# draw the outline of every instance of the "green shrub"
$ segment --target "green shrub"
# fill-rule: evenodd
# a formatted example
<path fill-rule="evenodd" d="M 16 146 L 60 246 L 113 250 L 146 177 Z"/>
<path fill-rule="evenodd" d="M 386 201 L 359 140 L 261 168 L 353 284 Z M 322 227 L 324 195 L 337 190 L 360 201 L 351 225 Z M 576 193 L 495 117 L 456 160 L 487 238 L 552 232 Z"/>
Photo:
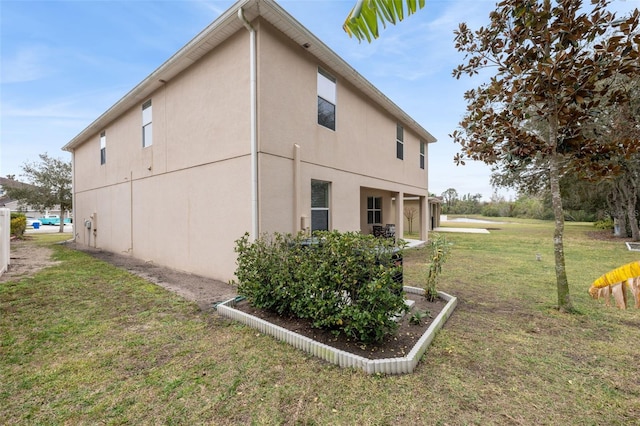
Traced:
<path fill-rule="evenodd" d="M 613 229 L 614 227 L 614 223 L 613 219 L 609 218 L 608 218 L 594 222 L 594 227 L 597 229 L 606 230 Z"/>
<path fill-rule="evenodd" d="M 393 319 L 394 315 L 406 310 L 401 283 L 394 282 L 394 276 L 402 270 L 394 264 L 393 255 L 397 248 L 394 241 L 353 232 L 342 233 L 334 232 L 318 232 L 311 239 L 303 234 L 296 236 L 277 234 L 263 237 L 250 243 L 248 234 L 236 241 L 238 290 L 255 307 L 310 320 L 314 327 L 332 330 L 336 333 L 344 333 L 363 342 L 378 341 L 397 330 L 397 324 Z"/>
<path fill-rule="evenodd" d="M 25 214 L 19 213 L 11 213 L 10 230 L 11 235 L 13 235 L 19 238 L 22 238 L 26 229 L 27 222 Z"/>

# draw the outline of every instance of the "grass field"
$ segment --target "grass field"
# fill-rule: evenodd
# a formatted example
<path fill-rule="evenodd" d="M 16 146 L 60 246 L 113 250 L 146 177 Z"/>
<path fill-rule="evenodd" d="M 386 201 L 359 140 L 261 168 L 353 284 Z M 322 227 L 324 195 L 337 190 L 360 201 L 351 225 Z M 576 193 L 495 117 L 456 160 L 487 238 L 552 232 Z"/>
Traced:
<path fill-rule="evenodd" d="M 439 288 L 460 298 L 458 307 L 411 376 L 372 376 L 330 365 L 246 327 L 219 318 L 146 281 L 83 254 L 53 244 L 55 237 L 34 240 L 33 244 L 51 244 L 59 264 L 25 279 L 0 284 L 0 424 L 316 424 L 543 425 L 617 425 L 640 424 L 640 310 L 607 308 L 587 296 L 589 284 L 604 272 L 640 257 L 638 253 L 628 252 L 622 242 L 596 241 L 585 234 L 594 228 L 588 224 L 567 224 L 565 249 L 572 298 L 578 314 L 563 314 L 554 309 L 556 298 L 551 223 L 529 221 L 495 225 L 491 234 L 445 234 L 454 247 L 444 268 Z M 405 254 L 405 283 L 419 286 L 423 280 L 425 252 L 413 249 Z"/>

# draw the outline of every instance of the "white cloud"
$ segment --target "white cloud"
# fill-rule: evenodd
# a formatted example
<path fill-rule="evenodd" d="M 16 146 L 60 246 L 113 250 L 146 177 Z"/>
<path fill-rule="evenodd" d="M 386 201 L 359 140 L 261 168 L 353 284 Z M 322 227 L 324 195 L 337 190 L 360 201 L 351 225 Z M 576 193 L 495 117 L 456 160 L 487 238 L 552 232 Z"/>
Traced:
<path fill-rule="evenodd" d="M 2 72 L 0 78 L 2 84 L 16 83 L 33 81 L 41 79 L 49 74 L 51 70 L 47 63 L 53 55 L 51 51 L 48 47 L 41 45 L 33 45 L 19 48 L 13 55 L 2 56 Z"/>
<path fill-rule="evenodd" d="M 196 6 L 198 10 L 203 10 L 211 15 L 212 20 L 216 18 L 226 11 L 229 6 L 226 2 L 221 2 L 218 0 L 195 0 L 190 2 Z"/>

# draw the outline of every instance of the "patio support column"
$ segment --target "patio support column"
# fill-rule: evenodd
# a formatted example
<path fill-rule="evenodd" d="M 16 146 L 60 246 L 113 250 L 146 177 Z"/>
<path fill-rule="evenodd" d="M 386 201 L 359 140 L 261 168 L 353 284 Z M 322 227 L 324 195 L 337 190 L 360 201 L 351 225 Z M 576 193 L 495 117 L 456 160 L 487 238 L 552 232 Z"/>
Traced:
<path fill-rule="evenodd" d="M 424 196 L 420 196 L 420 221 L 419 219 L 420 226 L 420 240 L 424 241 L 428 241 L 428 231 L 430 227 L 429 223 L 430 219 L 429 205 L 428 201 L 428 197 Z"/>
<path fill-rule="evenodd" d="M 401 190 L 400 192 L 396 193 L 396 210 L 395 214 L 396 220 L 395 226 L 396 230 L 395 234 L 396 236 L 396 241 L 404 237 L 404 194 Z"/>

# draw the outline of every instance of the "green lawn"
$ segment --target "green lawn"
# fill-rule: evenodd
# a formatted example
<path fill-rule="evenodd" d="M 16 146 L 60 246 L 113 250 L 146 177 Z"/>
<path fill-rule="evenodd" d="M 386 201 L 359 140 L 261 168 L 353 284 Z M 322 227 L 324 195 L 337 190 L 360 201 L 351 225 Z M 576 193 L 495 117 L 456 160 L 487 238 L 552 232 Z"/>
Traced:
<path fill-rule="evenodd" d="M 327 364 L 249 328 L 222 319 L 154 285 L 86 255 L 53 244 L 54 258 L 63 262 L 26 279 L 0 284 L 0 424 L 401 424 L 602 424 L 611 425 L 638 424 L 640 417 L 640 364 L 637 357 L 640 338 L 640 310 L 607 308 L 587 297 L 589 283 L 606 271 L 639 258 L 620 242 L 594 241 L 585 235 L 594 228 L 587 224 L 566 224 L 566 256 L 572 296 L 578 314 L 562 314 L 554 309 L 556 300 L 551 223 L 530 222 L 494 225 L 491 234 L 445 234 L 454 247 L 441 277 L 440 289 L 459 297 L 458 307 L 411 376 L 372 376 Z M 425 253 L 413 249 L 405 254 L 405 282 L 421 286 Z M 34 244 L 52 244 L 53 240 L 34 240 Z"/>

